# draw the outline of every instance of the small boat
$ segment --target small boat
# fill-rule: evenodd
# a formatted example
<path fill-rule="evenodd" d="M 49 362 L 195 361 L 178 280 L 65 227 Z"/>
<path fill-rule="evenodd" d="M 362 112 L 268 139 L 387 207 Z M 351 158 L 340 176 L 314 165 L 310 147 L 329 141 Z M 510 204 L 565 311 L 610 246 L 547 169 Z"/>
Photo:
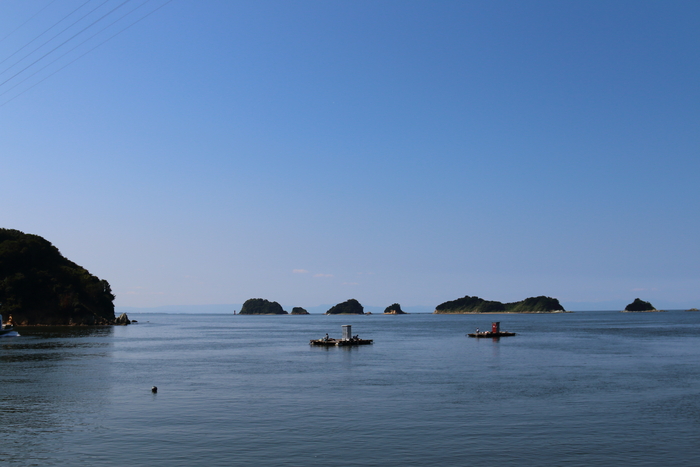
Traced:
<path fill-rule="evenodd" d="M 500 330 L 500 322 L 493 322 L 492 326 L 490 331 L 484 331 L 480 332 L 477 328 L 476 332 L 467 334 L 469 337 L 480 338 L 495 338 L 511 336 L 515 336 L 517 334 L 513 332 L 503 331 Z"/>
<path fill-rule="evenodd" d="M 468 337 L 485 338 L 489 337 L 494 338 L 510 336 L 514 336 L 517 334 L 513 332 L 500 331 L 496 333 L 490 332 L 492 331 L 486 331 L 488 332 L 470 333 L 469 332 Z"/>
<path fill-rule="evenodd" d="M 8 324 L 9 325 L 6 325 L 2 324 L 2 315 L 0 315 L 0 337 L 16 337 L 20 336 L 15 330 L 14 332 L 13 326 Z"/>

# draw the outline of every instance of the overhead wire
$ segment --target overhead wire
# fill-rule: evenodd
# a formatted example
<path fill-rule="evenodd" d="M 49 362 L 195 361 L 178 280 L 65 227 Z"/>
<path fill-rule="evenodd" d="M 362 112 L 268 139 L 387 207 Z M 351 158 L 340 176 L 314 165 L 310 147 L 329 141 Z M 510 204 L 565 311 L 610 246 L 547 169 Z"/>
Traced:
<path fill-rule="evenodd" d="M 33 19 L 47 8 L 57 0 L 51 0 L 50 2 L 38 11 L 23 23 L 21 24 L 16 28 L 1 39 L 0 38 L 0 43 L 1 43 L 6 39 Z"/>
<path fill-rule="evenodd" d="M 108 2 L 110 0 L 105 0 L 100 4 L 94 8 L 59 32 L 36 48 L 2 71 L 0 71 L 0 75 L 4 74 L 30 56 L 55 39 L 79 22 L 94 12 Z M 131 0 L 125 0 L 126 3 Z M 74 36 L 73 36 L 67 40 L 70 40 Z M 90 27 L 93 23 L 87 27 Z M 63 44 L 61 44 L 57 47 L 59 47 Z"/>
<path fill-rule="evenodd" d="M 65 16 L 62 19 L 55 23 L 43 32 L 27 43 L 8 56 L 4 59 L 0 61 L 0 65 L 6 61 L 15 55 L 35 41 L 48 32 L 67 18 L 76 12 L 92 0 L 87 0 L 82 4 Z M 5 72 L 0 73 L 1 74 Z"/>
<path fill-rule="evenodd" d="M 0 87 L 32 66 L 41 60 L 79 35 L 106 17 L 131 0 L 126 0 L 120 4 L 116 7 L 105 14 L 87 26 L 77 33 L 72 36 L 37 59 L 18 72 L 11 76 L 11 77 L 0 83 Z"/>
<path fill-rule="evenodd" d="M 67 51 L 47 64 L 32 73 L 13 85 L 3 92 L 0 92 L 0 97 L 10 92 L 14 89 L 44 70 L 81 46 L 117 23 L 152 1 L 153 0 L 146 0 L 136 7 L 115 20 L 84 40 Z"/>
<path fill-rule="evenodd" d="M 88 50 L 59 68 L 55 70 L 37 82 L 33 84 L 16 95 L 1 104 L 0 107 L 1 108 L 43 82 L 60 71 L 71 65 L 73 63 L 99 47 L 120 34 L 148 17 L 174 0 L 167 0 L 167 1 L 142 17 L 123 28 Z M 151 0 L 147 0 L 142 6 L 149 2 Z M 100 32 L 104 31 L 107 28 L 103 28 Z M 137 6 L 132 12 L 139 8 Z M 122 18 L 128 15 L 129 14 L 122 16 Z"/>

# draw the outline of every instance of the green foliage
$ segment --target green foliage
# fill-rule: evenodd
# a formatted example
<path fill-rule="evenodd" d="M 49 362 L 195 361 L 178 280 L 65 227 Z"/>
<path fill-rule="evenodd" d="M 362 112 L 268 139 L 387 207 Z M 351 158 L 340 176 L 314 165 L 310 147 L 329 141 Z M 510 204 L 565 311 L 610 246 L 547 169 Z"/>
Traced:
<path fill-rule="evenodd" d="M 0 311 L 5 317 L 12 315 L 13 321 L 19 324 L 110 324 L 114 321 L 114 298 L 109 283 L 92 275 L 85 269 L 62 256 L 58 249 L 42 237 L 8 229 L 0 229 L 0 305 Z"/>
<path fill-rule="evenodd" d="M 400 304 L 396 303 L 394 303 L 385 309 L 384 312 L 386 314 L 405 314 L 405 313 L 401 308 Z"/>
<path fill-rule="evenodd" d="M 636 298 L 633 302 L 629 304 L 625 307 L 625 311 L 651 311 L 655 310 L 654 306 L 650 302 L 644 301 L 638 298 Z"/>
<path fill-rule="evenodd" d="M 265 299 L 257 298 L 246 300 L 243 305 L 239 314 L 247 315 L 258 314 L 287 314 L 279 303 L 275 302 L 271 302 Z"/>
<path fill-rule="evenodd" d="M 533 297 L 527 298 L 519 302 L 507 303 L 505 306 L 507 312 L 541 312 L 564 311 L 564 309 L 559 302 L 558 299 L 544 296 L 539 296 L 537 297 Z"/>
<path fill-rule="evenodd" d="M 466 296 L 462 298 L 442 303 L 436 307 L 435 313 L 483 313 L 506 312 L 540 312 L 565 311 L 557 299 L 544 296 L 526 298 L 522 301 L 504 304 L 497 301 L 488 301 L 475 296 Z"/>
<path fill-rule="evenodd" d="M 362 305 L 355 299 L 351 299 L 347 301 L 334 306 L 325 313 L 327 314 L 364 314 L 364 309 Z"/>
<path fill-rule="evenodd" d="M 465 297 L 440 304 L 436 308 L 436 313 L 476 313 L 499 312 L 505 311 L 505 307 L 502 302 L 492 301 L 487 301 L 478 297 L 465 296 Z"/>
<path fill-rule="evenodd" d="M 301 307 L 293 307 L 291 314 L 294 315 L 308 315 L 309 313 L 307 310 Z"/>

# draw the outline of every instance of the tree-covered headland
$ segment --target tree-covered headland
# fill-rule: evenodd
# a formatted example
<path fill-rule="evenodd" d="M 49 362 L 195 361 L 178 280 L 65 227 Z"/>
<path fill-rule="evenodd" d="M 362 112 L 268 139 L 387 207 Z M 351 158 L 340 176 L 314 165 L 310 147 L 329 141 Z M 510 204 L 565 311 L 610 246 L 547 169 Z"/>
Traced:
<path fill-rule="evenodd" d="M 384 309 L 386 310 L 382 313 L 387 314 L 407 314 L 401 308 L 400 304 L 396 303 L 395 303 Z"/>
<path fill-rule="evenodd" d="M 629 304 L 625 307 L 624 311 L 630 312 L 651 311 L 657 311 L 653 305 L 649 302 L 636 298 L 633 302 Z"/>
<path fill-rule="evenodd" d="M 91 274 L 84 268 L 64 257 L 55 246 L 40 236 L 9 229 L 0 229 L 0 313 L 6 321 L 11 314 L 14 323 L 18 325 L 98 325 L 113 324 L 115 320 L 113 301 L 115 297 L 112 293 L 109 283 Z"/>
<path fill-rule="evenodd" d="M 355 299 L 351 299 L 344 302 L 338 304 L 330 308 L 325 314 L 329 315 L 336 314 L 364 314 L 364 307 Z"/>
<path fill-rule="evenodd" d="M 254 298 L 252 299 L 248 299 L 243 305 L 239 314 L 244 315 L 264 314 L 265 315 L 275 315 L 288 314 L 278 302 L 273 302 L 260 298 Z"/>
<path fill-rule="evenodd" d="M 518 302 L 504 303 L 497 301 L 490 301 L 474 296 L 466 296 L 455 300 L 445 302 L 437 306 L 434 313 L 532 313 L 561 312 L 565 311 L 557 299 L 545 296 L 531 297 Z"/>

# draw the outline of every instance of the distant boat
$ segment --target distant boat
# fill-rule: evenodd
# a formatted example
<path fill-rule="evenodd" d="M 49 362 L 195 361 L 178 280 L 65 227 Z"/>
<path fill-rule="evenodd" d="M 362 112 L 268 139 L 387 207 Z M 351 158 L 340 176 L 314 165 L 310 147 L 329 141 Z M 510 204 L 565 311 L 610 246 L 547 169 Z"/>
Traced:
<path fill-rule="evenodd" d="M 496 333 L 488 331 L 486 332 L 472 333 L 466 334 L 470 337 L 481 338 L 494 338 L 512 336 L 517 335 L 514 332 L 500 331 Z"/>
<path fill-rule="evenodd" d="M 493 322 L 492 327 L 490 331 L 483 331 L 481 332 L 477 329 L 475 333 L 470 333 L 466 336 L 477 338 L 494 338 L 512 336 L 514 336 L 517 334 L 513 332 L 503 331 L 500 330 L 500 322 Z"/>
<path fill-rule="evenodd" d="M 14 330 L 12 325 L 3 325 L 2 322 L 2 315 L 0 315 L 0 337 L 17 337 L 20 335 L 15 331 Z"/>

